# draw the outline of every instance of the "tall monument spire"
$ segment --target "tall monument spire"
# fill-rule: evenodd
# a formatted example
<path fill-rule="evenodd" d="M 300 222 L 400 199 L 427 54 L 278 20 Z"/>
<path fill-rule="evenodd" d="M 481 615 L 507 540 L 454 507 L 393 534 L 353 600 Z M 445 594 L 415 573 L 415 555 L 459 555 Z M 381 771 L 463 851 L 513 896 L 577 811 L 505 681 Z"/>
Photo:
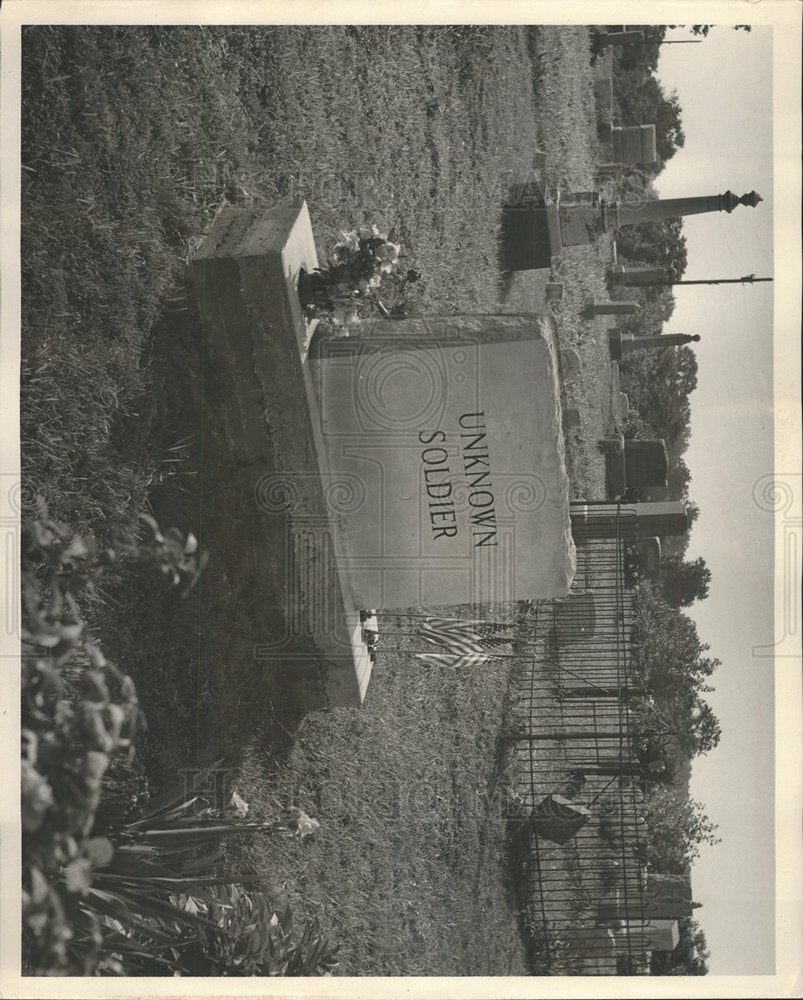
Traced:
<path fill-rule="evenodd" d="M 609 347 L 611 358 L 615 360 L 619 360 L 636 350 L 644 349 L 651 350 L 657 350 L 699 342 L 701 338 L 699 334 L 691 335 L 680 333 L 672 334 L 637 335 L 617 330 L 609 330 Z"/>
<path fill-rule="evenodd" d="M 754 190 L 737 198 L 730 190 L 723 194 L 688 198 L 661 199 L 633 204 L 614 202 L 608 206 L 608 227 L 617 228 L 621 226 L 658 221 L 665 219 L 718 211 L 732 212 L 737 205 L 756 207 L 759 202 L 763 200 Z"/>
<path fill-rule="evenodd" d="M 566 247 L 593 244 L 603 232 L 614 232 L 621 226 L 641 224 L 690 215 L 722 211 L 731 213 L 737 205 L 756 207 L 762 199 L 754 190 L 737 198 L 730 190 L 723 194 L 699 197 L 650 200 L 631 202 L 610 201 L 599 192 L 584 192 L 555 197 L 542 190 L 535 197 L 524 198 L 522 192 L 526 185 L 518 185 L 519 193 L 503 210 L 503 242 L 507 268 L 514 270 L 550 267 L 552 257 Z"/>

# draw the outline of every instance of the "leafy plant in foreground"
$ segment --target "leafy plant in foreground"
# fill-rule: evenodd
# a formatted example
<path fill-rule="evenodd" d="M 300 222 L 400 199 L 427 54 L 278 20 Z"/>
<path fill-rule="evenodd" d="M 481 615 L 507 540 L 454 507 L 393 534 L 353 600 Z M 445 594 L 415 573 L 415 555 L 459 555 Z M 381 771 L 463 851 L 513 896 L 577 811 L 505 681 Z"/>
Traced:
<path fill-rule="evenodd" d="M 21 807 L 23 839 L 22 876 L 23 967 L 34 974 L 159 975 L 312 974 L 331 971 L 337 961 L 314 924 L 306 925 L 299 940 L 292 936 L 292 917 L 271 915 L 265 896 L 233 885 L 239 876 L 222 872 L 225 838 L 258 830 L 302 836 L 315 830 L 315 821 L 295 816 L 292 831 L 285 816 L 268 823 L 246 823 L 247 804 L 233 797 L 235 817 L 206 804 L 197 792 L 211 768 L 150 801 L 135 821 L 111 826 L 107 836 L 92 836 L 104 776 L 114 755 L 124 752 L 132 757 L 138 732 L 145 725 L 133 680 L 107 659 L 83 619 L 78 601 L 93 595 L 97 581 L 121 556 L 149 562 L 185 595 L 195 583 L 204 561 L 193 536 L 184 537 L 175 529 L 162 534 L 155 520 L 144 518 L 152 536 L 146 543 L 123 539 L 117 549 L 102 550 L 48 517 L 42 504 L 43 517 L 22 526 L 23 581 Z"/>

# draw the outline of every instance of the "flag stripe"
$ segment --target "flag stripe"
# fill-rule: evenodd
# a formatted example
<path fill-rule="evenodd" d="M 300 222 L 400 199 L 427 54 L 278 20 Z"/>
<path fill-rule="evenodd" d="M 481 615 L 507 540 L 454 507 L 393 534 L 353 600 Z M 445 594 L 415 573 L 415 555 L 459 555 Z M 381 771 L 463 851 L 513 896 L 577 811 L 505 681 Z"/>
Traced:
<path fill-rule="evenodd" d="M 422 624 L 419 630 L 419 637 L 434 646 L 449 651 L 444 653 L 417 653 L 416 657 L 432 665 L 448 665 L 454 667 L 464 667 L 480 665 L 493 658 L 494 654 L 485 652 L 484 647 L 507 641 L 504 637 L 499 636 L 500 626 L 495 623 L 485 623 L 479 620 L 467 620 L 440 618 L 428 618 Z"/>

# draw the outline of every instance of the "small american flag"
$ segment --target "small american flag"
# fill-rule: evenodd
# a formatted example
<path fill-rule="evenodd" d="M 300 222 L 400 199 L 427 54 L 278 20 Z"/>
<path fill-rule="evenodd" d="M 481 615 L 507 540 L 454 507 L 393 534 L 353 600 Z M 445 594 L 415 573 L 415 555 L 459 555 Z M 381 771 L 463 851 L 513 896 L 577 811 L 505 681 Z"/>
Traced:
<path fill-rule="evenodd" d="M 509 642 L 509 638 L 499 634 L 500 629 L 506 629 L 507 626 L 475 620 L 471 621 L 442 618 L 429 618 L 424 621 L 419 630 L 420 637 L 431 644 L 445 651 L 438 653 L 417 653 L 416 657 L 432 665 L 446 665 L 456 667 L 470 667 L 480 665 L 493 658 L 495 654 L 486 650 L 491 647 Z"/>

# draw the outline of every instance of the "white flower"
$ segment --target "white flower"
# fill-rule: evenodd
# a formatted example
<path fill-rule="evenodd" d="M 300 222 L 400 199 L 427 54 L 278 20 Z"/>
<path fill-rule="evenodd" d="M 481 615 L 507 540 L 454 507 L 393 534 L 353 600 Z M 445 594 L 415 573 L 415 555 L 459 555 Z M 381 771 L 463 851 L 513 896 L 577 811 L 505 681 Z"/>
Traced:
<path fill-rule="evenodd" d="M 22 828 L 27 832 L 35 832 L 41 826 L 45 814 L 54 801 L 52 789 L 46 780 L 28 760 L 23 759 L 21 763 L 22 807 Z"/>
<path fill-rule="evenodd" d="M 296 836 L 300 839 L 311 835 L 320 828 L 320 822 L 303 814 L 299 817 Z"/>
<path fill-rule="evenodd" d="M 401 247 L 397 244 L 387 242 L 375 249 L 375 256 L 384 262 L 395 262 L 398 258 Z"/>
<path fill-rule="evenodd" d="M 360 322 L 360 318 L 356 310 L 352 306 L 345 305 L 337 305 L 333 311 L 332 317 L 335 322 L 346 326 L 356 324 Z"/>
<path fill-rule="evenodd" d="M 359 250 L 359 238 L 355 229 L 349 232 L 350 233 L 341 232 L 341 239 L 335 246 L 345 248 L 356 251 Z"/>
<path fill-rule="evenodd" d="M 365 224 L 358 229 L 358 235 L 360 239 L 369 239 L 373 237 L 377 237 L 380 235 L 377 225 Z"/>
<path fill-rule="evenodd" d="M 249 809 L 249 804 L 243 800 L 236 791 L 233 791 L 231 798 L 227 807 L 227 811 L 241 818 L 245 818 L 247 816 Z"/>

